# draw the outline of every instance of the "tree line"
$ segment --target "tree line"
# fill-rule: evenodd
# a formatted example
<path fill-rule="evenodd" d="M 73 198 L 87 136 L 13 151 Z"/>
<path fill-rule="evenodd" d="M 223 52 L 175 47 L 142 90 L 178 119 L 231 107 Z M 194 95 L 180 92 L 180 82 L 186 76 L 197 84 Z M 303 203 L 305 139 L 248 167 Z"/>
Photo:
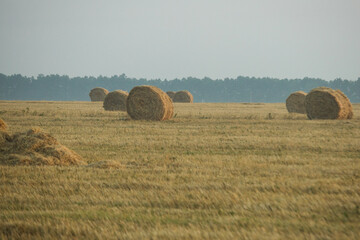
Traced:
<path fill-rule="evenodd" d="M 126 76 L 125 74 L 108 77 L 104 76 L 92 77 L 75 77 L 71 78 L 65 75 L 43 75 L 41 74 L 36 77 L 29 77 L 18 74 L 12 75 L 0 74 L 0 100 L 43 100 L 66 101 L 90 101 L 88 94 L 93 87 L 102 87 L 111 91 L 119 89 L 124 90 L 129 92 L 134 86 L 143 85 L 152 85 L 158 87 L 164 91 L 171 91 L 188 90 L 193 94 L 194 102 L 262 102 L 267 103 L 280 102 L 284 102 L 291 92 L 300 91 L 308 92 L 315 87 L 323 86 L 341 90 L 348 96 L 351 102 L 360 102 L 360 78 L 356 81 L 337 79 L 330 81 L 312 78 L 294 79 L 259 78 L 239 76 L 237 78 L 213 79 L 206 77 L 201 79 L 192 77 L 170 80 L 151 79 L 153 80 L 131 78 Z"/>

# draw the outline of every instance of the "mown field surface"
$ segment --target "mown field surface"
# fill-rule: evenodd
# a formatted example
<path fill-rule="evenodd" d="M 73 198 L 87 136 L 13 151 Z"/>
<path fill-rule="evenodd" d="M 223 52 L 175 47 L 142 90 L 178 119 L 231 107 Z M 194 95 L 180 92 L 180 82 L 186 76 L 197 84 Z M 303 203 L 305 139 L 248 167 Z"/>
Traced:
<path fill-rule="evenodd" d="M 61 143 L 75 151 L 90 163 L 105 160 L 112 160 L 121 164 L 121 169 L 100 169 L 83 166 L 75 167 L 65 167 L 0 166 L 0 239 L 32 238 L 81 239 L 334 239 L 359 239 L 360 233 L 360 104 L 354 104 L 355 119 L 349 120 L 307 120 L 305 115 L 287 113 L 285 104 L 243 104 L 239 103 L 219 104 L 211 103 L 175 104 L 175 117 L 169 121 L 161 122 L 133 121 L 128 118 L 126 113 L 103 111 L 102 103 L 80 102 L 24 102 L 0 101 L 0 116 L 9 126 L 9 132 L 24 131 L 35 125 L 52 134 Z"/>

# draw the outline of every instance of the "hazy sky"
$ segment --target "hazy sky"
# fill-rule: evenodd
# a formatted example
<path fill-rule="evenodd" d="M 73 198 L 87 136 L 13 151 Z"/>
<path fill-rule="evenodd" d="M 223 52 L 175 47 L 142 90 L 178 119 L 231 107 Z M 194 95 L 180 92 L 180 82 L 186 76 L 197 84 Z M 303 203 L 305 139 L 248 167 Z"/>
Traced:
<path fill-rule="evenodd" d="M 218 78 L 245 76 L 287 78 L 315 77 L 330 80 L 340 77 L 344 79 L 355 80 L 360 76 L 360 0 L 119 0 L 114 1 L 68 0 L 54 1 L 48 0 L 0 0 L 0 72 L 6 74 L 18 73 L 30 76 L 41 74 L 66 74 L 70 76 L 101 75 L 110 76 L 124 73 L 128 76 L 135 77 L 170 79 L 192 76 Z"/>

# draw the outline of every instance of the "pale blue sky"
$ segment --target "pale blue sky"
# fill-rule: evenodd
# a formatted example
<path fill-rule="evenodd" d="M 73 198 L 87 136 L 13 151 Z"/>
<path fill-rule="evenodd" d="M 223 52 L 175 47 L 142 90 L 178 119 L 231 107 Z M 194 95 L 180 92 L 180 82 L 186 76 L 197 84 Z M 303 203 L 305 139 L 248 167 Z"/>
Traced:
<path fill-rule="evenodd" d="M 30 76 L 41 74 L 66 74 L 70 76 L 90 76 L 124 74 L 131 77 L 137 77 L 169 79 L 192 76 L 218 78 L 245 76 L 287 78 L 315 77 L 330 80 L 340 77 L 344 79 L 355 80 L 360 76 L 360 0 L 188 0 L 119 0 L 115 1 L 69 0 L 54 1 L 46 0 L 0 0 L 0 72 L 6 74 L 18 73 Z"/>

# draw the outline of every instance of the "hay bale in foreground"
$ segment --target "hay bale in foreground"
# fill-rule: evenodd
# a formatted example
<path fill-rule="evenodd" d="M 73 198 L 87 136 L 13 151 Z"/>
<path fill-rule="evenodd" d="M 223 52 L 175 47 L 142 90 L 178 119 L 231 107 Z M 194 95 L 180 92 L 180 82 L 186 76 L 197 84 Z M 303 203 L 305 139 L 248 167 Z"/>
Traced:
<path fill-rule="evenodd" d="M 305 98 L 307 94 L 305 92 L 301 91 L 296 91 L 298 92 L 291 93 L 287 99 L 286 100 L 286 107 L 289 113 L 299 113 L 304 114 L 306 113 L 305 104 Z"/>
<path fill-rule="evenodd" d="M 0 117 L 0 131 L 6 131 L 7 129 L 7 125 Z"/>
<path fill-rule="evenodd" d="M 127 111 L 131 118 L 135 120 L 151 120 L 160 121 L 170 119 L 173 115 L 174 107 L 173 109 L 173 104 L 169 96 L 159 88 L 152 86 L 148 86 L 144 85 L 135 87 L 131 90 L 127 99 Z"/>
<path fill-rule="evenodd" d="M 174 102 L 191 103 L 193 103 L 193 97 L 191 93 L 189 91 L 183 90 L 184 91 L 179 91 L 175 93 L 175 95 L 173 99 Z"/>
<path fill-rule="evenodd" d="M 107 94 L 104 100 L 103 107 L 105 110 L 110 111 L 126 111 L 126 100 L 128 96 L 128 93 L 125 91 L 120 90 L 116 90 Z"/>
<path fill-rule="evenodd" d="M 353 113 L 352 106 L 349 100 L 344 93 L 339 90 L 334 90 L 330 88 L 324 87 L 320 87 L 312 90 L 308 93 L 305 99 L 305 106 L 307 115 L 309 119 L 350 119 L 353 117 Z"/>
<path fill-rule="evenodd" d="M 104 101 L 104 100 L 106 96 L 109 92 L 107 89 L 99 87 L 96 87 L 91 90 L 89 94 L 91 101 Z"/>
<path fill-rule="evenodd" d="M 79 155 L 59 143 L 55 138 L 48 134 L 37 128 L 32 128 L 26 132 L 16 133 L 0 145 L 0 164 L 3 165 L 57 165 L 61 166 L 78 165 L 82 165 L 86 163 Z"/>
<path fill-rule="evenodd" d="M 0 117 L 0 145 L 1 145 L 6 142 L 10 140 L 11 139 L 8 133 L 7 132 L 7 125 Z"/>
<path fill-rule="evenodd" d="M 166 93 L 170 98 L 172 101 L 174 97 L 176 92 L 172 91 L 167 91 Z"/>

